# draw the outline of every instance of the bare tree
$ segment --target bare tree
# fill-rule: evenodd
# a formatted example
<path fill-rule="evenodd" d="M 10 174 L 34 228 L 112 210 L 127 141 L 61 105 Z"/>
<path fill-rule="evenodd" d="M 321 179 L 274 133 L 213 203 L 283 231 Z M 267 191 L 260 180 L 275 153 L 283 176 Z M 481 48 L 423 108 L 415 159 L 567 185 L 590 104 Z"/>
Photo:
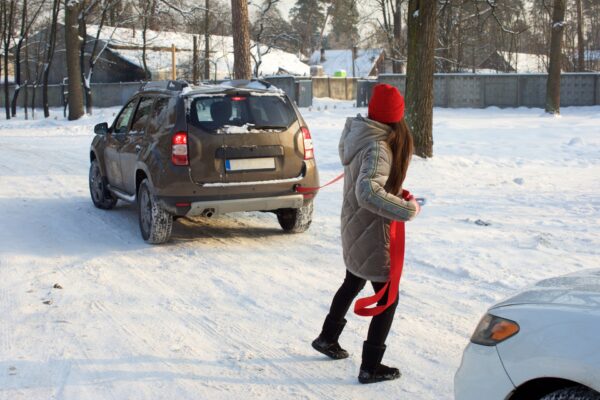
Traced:
<path fill-rule="evenodd" d="M 409 0 L 408 15 L 408 55 L 406 87 L 406 98 L 407 120 L 412 132 L 415 143 L 415 154 L 423 158 L 432 157 L 433 153 L 432 121 L 433 115 L 433 86 L 435 66 L 434 59 L 434 53 L 436 26 L 436 1 L 424 0 Z"/>
<path fill-rule="evenodd" d="M 262 64 L 262 58 L 276 48 L 281 48 L 280 43 L 283 44 L 292 39 L 289 33 L 290 29 L 289 25 L 282 17 L 277 7 L 280 0 L 264 0 L 260 5 L 256 4 L 257 10 L 257 15 L 251 30 L 252 38 L 254 42 L 250 48 L 256 50 L 250 54 L 254 62 L 254 67 L 253 76 L 260 76 L 260 68 Z"/>
<path fill-rule="evenodd" d="M 204 54 L 204 79 L 210 79 L 210 26 L 209 21 L 210 5 L 209 0 L 205 0 L 204 28 L 205 49 Z"/>
<path fill-rule="evenodd" d="M 577 46 L 578 50 L 577 65 L 577 71 L 581 72 L 585 72 L 585 53 L 583 27 L 583 15 L 582 0 L 576 0 L 577 22 Z"/>
<path fill-rule="evenodd" d="M 386 47 L 388 50 L 388 57 L 392 62 L 393 73 L 402 73 L 402 53 L 403 49 L 402 36 L 402 7 L 405 0 L 375 0 L 376 6 L 381 13 L 381 19 L 376 19 L 385 36 Z"/>
<path fill-rule="evenodd" d="M 17 104 L 18 98 L 22 87 L 21 76 L 22 63 L 21 62 L 21 54 L 23 46 L 26 41 L 30 31 L 33 25 L 37 19 L 45 3 L 45 0 L 41 1 L 33 13 L 31 19 L 28 19 L 28 0 L 23 0 L 21 12 L 21 23 L 20 32 L 14 52 L 15 58 L 15 87 L 11 103 L 11 112 L 13 117 L 16 116 Z M 29 83 L 26 79 L 25 86 Z"/>
<path fill-rule="evenodd" d="M 251 79 L 250 47 L 249 30 L 248 7 L 246 0 L 231 0 L 232 12 L 233 37 L 234 53 L 234 75 L 235 79 Z"/>
<path fill-rule="evenodd" d="M 2 35 L 2 39 L 4 50 L 3 58 L 4 68 L 4 94 L 5 104 L 6 120 L 11 118 L 9 98 L 9 80 L 8 76 L 9 72 L 8 66 L 9 66 L 8 58 L 11 45 L 13 38 L 13 31 L 15 14 L 16 4 L 16 0 L 7 1 L 2 1 L 0 10 L 2 15 L 3 26 Z"/>
<path fill-rule="evenodd" d="M 560 114 L 560 84 L 562 56 L 562 39 L 565 22 L 564 20 L 566 4 L 566 0 L 554 0 L 552 19 L 552 31 L 550 51 L 550 56 L 549 69 L 547 81 L 546 104 L 545 111 L 552 114 Z"/>
<path fill-rule="evenodd" d="M 45 51 L 45 60 L 43 64 L 42 91 L 42 98 L 44 113 L 44 117 L 47 118 L 51 115 L 49 114 L 48 91 L 48 87 L 49 75 L 56 45 L 56 38 L 58 14 L 60 9 L 60 0 L 53 0 L 51 12 L 51 21 L 49 29 L 49 36 Z"/>
<path fill-rule="evenodd" d="M 86 113 L 91 115 L 93 112 L 93 99 L 91 87 L 91 82 L 95 65 L 104 51 L 110 43 L 110 39 L 105 41 L 104 45 L 101 45 L 100 36 L 110 13 L 110 10 L 114 7 L 116 2 L 113 0 L 94 0 L 87 6 L 85 0 L 82 4 L 82 10 L 79 15 L 79 34 L 82 39 L 80 50 L 80 65 L 84 90 L 85 98 Z M 86 50 L 88 47 L 87 20 L 91 15 L 93 9 L 98 6 L 100 7 L 100 15 L 94 39 L 92 39 L 92 46 L 91 51 Z M 85 66 L 87 56 L 87 71 Z M 112 30 L 114 35 L 115 29 Z"/>
<path fill-rule="evenodd" d="M 78 120 L 84 113 L 82 80 L 81 67 L 79 59 L 80 42 L 79 33 L 78 15 L 82 4 L 76 0 L 65 0 L 65 37 L 66 59 L 68 82 L 68 120 Z"/>

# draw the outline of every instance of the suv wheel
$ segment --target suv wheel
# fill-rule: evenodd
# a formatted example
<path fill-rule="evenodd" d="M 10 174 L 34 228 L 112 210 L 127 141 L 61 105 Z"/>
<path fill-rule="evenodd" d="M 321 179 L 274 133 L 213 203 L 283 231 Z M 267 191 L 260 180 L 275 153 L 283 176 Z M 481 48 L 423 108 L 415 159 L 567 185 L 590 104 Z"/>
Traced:
<path fill-rule="evenodd" d="M 159 205 L 154 195 L 150 192 L 148 180 L 144 179 L 140 185 L 137 196 L 138 202 L 139 223 L 142 236 L 147 243 L 154 244 L 159 244 L 164 243 L 169 240 L 172 230 L 173 216 Z"/>
<path fill-rule="evenodd" d="M 118 201 L 116 197 L 106 189 L 104 177 L 102 175 L 99 164 L 97 160 L 92 160 L 89 172 L 89 184 L 90 194 L 93 202 L 96 207 L 102 209 L 112 209 Z"/>
<path fill-rule="evenodd" d="M 276 212 L 279 223 L 283 230 L 290 233 L 302 233 L 308 229 L 312 221 L 313 207 L 312 201 L 311 203 L 298 209 L 281 209 Z"/>

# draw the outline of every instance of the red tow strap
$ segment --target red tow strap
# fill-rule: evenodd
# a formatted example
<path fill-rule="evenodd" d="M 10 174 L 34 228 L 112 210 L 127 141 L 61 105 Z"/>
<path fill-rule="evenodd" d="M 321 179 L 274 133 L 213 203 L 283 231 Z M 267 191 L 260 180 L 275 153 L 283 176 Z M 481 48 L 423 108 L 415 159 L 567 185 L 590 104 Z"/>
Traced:
<path fill-rule="evenodd" d="M 299 193 L 314 192 L 320 190 L 320 189 L 330 185 L 340 180 L 344 177 L 344 173 L 341 173 L 341 174 L 325 184 L 319 187 L 303 187 L 300 185 L 295 186 L 295 191 Z"/>
<path fill-rule="evenodd" d="M 355 302 L 354 311 L 357 315 L 364 316 L 375 316 L 380 314 L 395 302 L 398 295 L 400 281 L 403 269 L 405 249 L 405 225 L 404 221 L 393 221 L 390 225 L 390 244 L 389 248 L 390 254 L 390 273 L 389 278 L 384 287 L 372 296 L 359 299 Z M 340 180 L 344 177 L 344 173 L 342 173 L 325 184 L 318 187 L 303 187 L 299 185 L 295 186 L 295 191 L 299 193 L 315 192 Z M 368 308 L 378 302 L 385 294 L 389 287 L 389 291 L 386 304 Z M 405 200 L 409 200 L 413 197 L 409 191 L 403 190 L 402 196 Z"/>
<path fill-rule="evenodd" d="M 405 225 L 404 221 L 393 221 L 390 225 L 390 244 L 389 248 L 390 254 L 390 270 L 389 279 L 386 283 L 383 288 L 373 295 L 368 297 L 358 299 L 355 303 L 354 310 L 355 314 L 362 316 L 375 316 L 380 314 L 396 301 L 398 294 L 400 281 L 403 269 L 405 249 Z M 368 308 L 368 307 L 377 303 L 385 294 L 389 287 L 389 290 L 386 304 Z M 408 191 L 403 190 L 402 196 L 405 200 L 409 200 L 412 196 Z"/>

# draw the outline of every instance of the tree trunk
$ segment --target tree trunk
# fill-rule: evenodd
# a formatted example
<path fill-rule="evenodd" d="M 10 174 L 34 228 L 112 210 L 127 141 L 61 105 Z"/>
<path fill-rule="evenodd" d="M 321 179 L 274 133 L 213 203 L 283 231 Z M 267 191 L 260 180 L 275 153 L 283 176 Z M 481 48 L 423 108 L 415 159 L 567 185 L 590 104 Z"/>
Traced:
<path fill-rule="evenodd" d="M 193 39 L 192 63 L 192 84 L 197 85 L 199 80 L 199 71 L 198 48 L 198 36 L 194 35 L 193 35 L 192 39 Z"/>
<path fill-rule="evenodd" d="M 13 117 L 17 116 L 16 115 L 17 102 L 21 88 L 21 52 L 24 39 L 26 35 L 27 11 L 27 0 L 23 0 L 23 3 L 21 17 L 21 25 L 20 34 L 15 51 L 15 88 L 11 104 L 11 112 Z"/>
<path fill-rule="evenodd" d="M 51 115 L 49 113 L 48 96 L 48 86 L 49 74 L 53 59 L 56 41 L 57 20 L 60 3 L 59 0 L 53 0 L 52 17 L 50 28 L 50 35 L 46 51 L 42 82 L 42 100 L 44 112 L 44 117 L 47 118 Z"/>
<path fill-rule="evenodd" d="M 79 43 L 80 46 L 79 51 L 79 60 L 81 75 L 81 81 L 83 85 L 83 89 L 85 98 L 85 109 L 87 114 L 92 114 L 91 93 L 88 82 L 86 78 L 85 59 L 86 50 L 87 42 L 87 33 L 86 14 L 82 11 L 78 19 L 78 25 L 79 37 L 83 39 Z M 85 0 L 82 4 L 83 10 L 86 6 Z M 102 28 L 101 25 L 98 28 L 99 31 Z"/>
<path fill-rule="evenodd" d="M 77 120 L 84 114 L 82 81 L 80 58 L 80 44 L 78 22 L 78 14 L 80 10 L 80 5 L 77 1 L 65 0 L 65 35 L 66 61 L 68 81 L 68 120 Z"/>
<path fill-rule="evenodd" d="M 147 38 L 148 22 L 148 18 L 145 16 L 143 16 L 142 37 L 142 60 L 143 66 L 145 73 L 145 80 L 147 81 L 151 79 L 151 74 L 148 67 L 147 62 Z"/>
<path fill-rule="evenodd" d="M 402 30 L 401 5 L 401 0 L 395 0 L 396 2 L 393 18 L 394 23 L 393 30 L 393 50 L 392 54 L 394 58 L 393 63 L 393 73 L 402 73 L 402 63 L 398 60 L 401 56 L 402 48 L 402 38 L 401 34 Z"/>
<path fill-rule="evenodd" d="M 564 27 L 565 6 L 566 0 L 554 0 L 552 23 L 552 28 L 549 69 L 547 83 L 546 104 L 545 111 L 556 115 L 560 114 L 560 86 L 561 74 L 562 52 L 562 39 Z"/>
<path fill-rule="evenodd" d="M 24 95 L 23 103 L 24 107 L 24 115 L 26 121 L 28 118 L 28 87 L 31 81 L 31 73 L 29 63 L 29 51 L 28 34 L 25 39 L 25 61 L 26 59 L 25 66 L 25 86 L 23 95 Z"/>
<path fill-rule="evenodd" d="M 246 0 L 231 0 L 232 10 L 233 41 L 234 47 L 234 79 L 251 79 L 250 43 L 249 34 L 248 5 Z"/>
<path fill-rule="evenodd" d="M 585 55 L 584 46 L 583 23 L 583 19 L 582 0 L 576 0 L 577 10 L 577 35 L 578 55 L 578 59 L 577 72 L 585 72 Z"/>
<path fill-rule="evenodd" d="M 15 12 L 16 0 L 11 0 L 10 5 L 5 1 L 2 8 L 4 24 L 3 28 L 4 54 L 3 58 L 4 68 L 4 95 L 6 119 L 10 119 L 11 117 L 8 74 L 8 58 L 12 36 L 14 12 Z"/>
<path fill-rule="evenodd" d="M 209 0 L 205 0 L 205 23 L 204 27 L 205 31 L 204 32 L 205 46 L 204 57 L 205 55 L 204 64 L 204 79 L 210 80 L 210 46 L 209 23 Z"/>
<path fill-rule="evenodd" d="M 424 0 L 409 0 L 408 15 L 408 52 L 406 84 L 406 115 L 408 124 L 412 132 L 415 144 L 415 154 L 423 158 L 432 157 L 433 153 L 432 121 L 433 113 L 434 54 L 436 23 L 436 1 Z"/>

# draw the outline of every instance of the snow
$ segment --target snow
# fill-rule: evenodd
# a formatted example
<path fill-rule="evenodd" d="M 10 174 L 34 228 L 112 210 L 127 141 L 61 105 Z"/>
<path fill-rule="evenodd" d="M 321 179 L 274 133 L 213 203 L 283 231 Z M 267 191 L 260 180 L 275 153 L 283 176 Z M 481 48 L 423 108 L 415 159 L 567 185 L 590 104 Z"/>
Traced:
<path fill-rule="evenodd" d="M 517 73 L 547 73 L 548 58 L 546 55 L 542 54 L 514 53 L 508 52 L 500 52 L 501 55 L 515 68 Z"/>
<path fill-rule="evenodd" d="M 333 76 L 336 71 L 346 70 L 350 77 L 353 71 L 352 64 L 352 50 L 325 50 L 325 60 L 321 60 L 321 54 L 320 50 L 316 50 L 311 56 L 309 63 L 311 65 L 323 65 L 324 75 Z M 355 75 L 358 77 L 365 77 L 369 75 L 383 51 L 382 49 L 358 49 L 356 58 L 354 62 L 355 66 Z"/>
<path fill-rule="evenodd" d="M 404 376 L 397 382 L 362 386 L 356 383 L 362 342 L 366 336 L 369 320 L 350 314 L 340 343 L 352 353 L 349 359 L 333 362 L 314 352 L 309 343 L 318 333 L 330 301 L 344 275 L 339 229 L 342 183 L 323 189 L 316 199 L 314 223 L 305 234 L 283 235 L 273 214 L 251 213 L 175 222 L 172 243 L 160 246 L 146 245 L 140 237 L 135 206 L 119 203 L 115 210 L 105 211 L 93 207 L 87 188 L 90 145 L 94 123 L 112 120 L 119 108 L 96 109 L 94 115 L 71 123 L 62 119 L 62 109 L 52 109 L 52 120 L 24 121 L 22 117 L 0 122 L 0 341 L 0 397 L 8 399 L 214 399 L 249 398 L 308 399 L 371 398 L 452 399 L 453 376 L 467 341 L 482 314 L 491 304 L 538 280 L 597 266 L 600 254 L 600 107 L 561 108 L 562 118 L 547 118 L 542 109 L 434 109 L 435 157 L 425 160 L 414 158 L 405 187 L 428 200 L 420 215 L 407 225 L 407 253 L 398 309 L 383 362 L 400 367 Z M 342 169 L 336 152 L 345 117 L 367 112 L 346 102 L 320 100 L 310 109 L 301 110 L 311 130 L 322 184 L 336 176 Z"/>
<path fill-rule="evenodd" d="M 158 80 L 170 77 L 172 61 L 171 46 L 175 45 L 177 50 L 176 57 L 177 69 L 191 69 L 193 53 L 193 34 L 174 32 L 147 30 L 146 35 L 147 46 L 146 59 L 149 68 Z M 103 26 L 99 38 L 105 41 L 110 41 L 109 48 L 120 56 L 138 66 L 143 67 L 142 54 L 143 39 L 141 30 Z M 273 49 L 268 53 L 262 56 L 262 61 L 259 72 L 260 75 L 273 75 L 279 73 L 281 68 L 291 74 L 309 76 L 311 67 L 301 62 L 296 55 L 277 49 Z M 214 77 L 215 62 L 217 67 L 217 79 L 223 79 L 232 75 L 233 67 L 233 38 L 229 36 L 210 35 L 211 65 L 211 78 Z M 199 58 L 202 59 L 204 52 L 204 35 L 196 35 L 198 39 Z M 95 37 L 98 29 L 98 25 L 88 25 L 88 36 Z M 251 51 L 256 57 L 256 47 L 252 47 Z M 262 52 L 267 49 L 262 45 Z M 120 47 L 115 48 L 110 45 Z"/>

